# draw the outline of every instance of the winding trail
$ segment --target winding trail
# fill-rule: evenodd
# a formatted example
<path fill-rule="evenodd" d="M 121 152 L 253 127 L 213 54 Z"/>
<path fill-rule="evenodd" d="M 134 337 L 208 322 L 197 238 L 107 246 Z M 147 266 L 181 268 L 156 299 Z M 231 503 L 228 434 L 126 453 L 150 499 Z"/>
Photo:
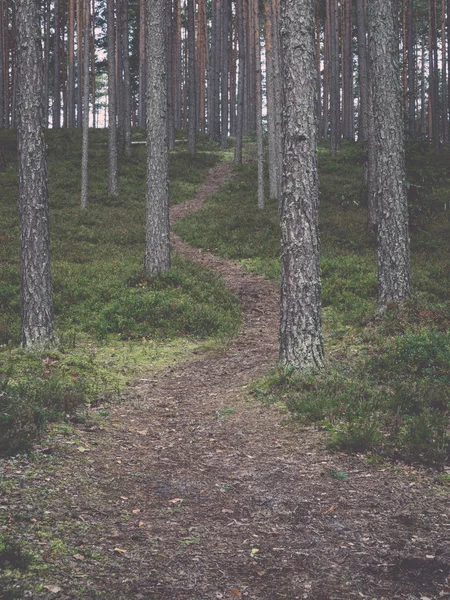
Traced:
<path fill-rule="evenodd" d="M 126 392 L 104 428 L 80 428 L 78 442 L 91 451 L 80 453 L 72 445 L 67 453 L 46 466 L 47 484 L 41 494 L 55 523 L 64 523 L 68 543 L 78 546 L 78 553 L 53 564 L 51 574 L 62 589 L 58 596 L 44 591 L 27 597 L 36 598 L 130 600 L 270 600 L 393 599 L 447 598 L 450 567 L 446 530 L 449 519 L 446 495 L 440 497 L 426 472 L 405 468 L 399 472 L 380 466 L 368 467 L 363 458 L 328 454 L 322 433 L 312 428 L 299 429 L 285 424 L 283 410 L 247 399 L 246 384 L 268 372 L 277 359 L 278 291 L 274 284 L 243 270 L 240 265 L 192 248 L 174 235 L 172 239 L 176 251 L 219 273 L 241 302 L 244 321 L 240 332 L 225 349 L 198 354 L 193 362 L 177 365 L 154 378 L 140 381 L 136 388 Z M 217 191 L 229 175 L 230 165 L 224 162 L 214 167 L 194 200 L 171 210 L 172 221 L 198 208 L 206 198 Z M 346 481 L 329 475 L 346 472 Z"/>

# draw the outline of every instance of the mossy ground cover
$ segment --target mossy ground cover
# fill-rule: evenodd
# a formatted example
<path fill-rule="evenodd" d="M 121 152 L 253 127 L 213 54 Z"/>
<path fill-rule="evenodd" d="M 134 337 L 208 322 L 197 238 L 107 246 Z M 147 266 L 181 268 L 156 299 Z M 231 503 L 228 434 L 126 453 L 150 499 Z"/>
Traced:
<path fill-rule="evenodd" d="M 363 157 L 360 145 L 345 142 L 337 157 L 331 157 L 326 143 L 319 148 L 320 217 L 323 313 L 328 361 L 327 369 L 320 375 L 306 376 L 278 371 L 273 377 L 256 385 L 257 392 L 261 397 L 286 403 L 292 416 L 302 421 L 318 423 L 330 432 L 330 446 L 355 452 L 364 451 L 391 457 L 440 464 L 450 458 L 450 395 L 448 391 L 450 368 L 450 340 L 448 333 L 450 321 L 450 176 L 448 169 L 450 150 L 443 147 L 438 153 L 427 143 L 418 143 L 407 147 L 408 195 L 410 210 L 412 260 L 414 295 L 402 310 L 391 309 L 382 323 L 375 320 L 377 278 L 376 271 L 376 238 L 367 232 L 367 211 L 362 167 Z M 270 201 L 262 212 L 256 208 L 256 170 L 253 163 L 247 163 L 235 169 L 233 177 L 225 188 L 206 205 L 200 214 L 190 216 L 177 224 L 176 229 L 187 241 L 243 263 L 246 268 L 276 280 L 280 278 L 278 207 Z"/>
<path fill-rule="evenodd" d="M 20 326 L 19 273 L 19 233 L 17 211 L 17 169 L 15 132 L 0 131 L 0 147 L 6 159 L 7 168 L 0 176 L 2 190 L 0 208 L 0 374 L 1 386 L 0 451 L 24 447 L 47 422 L 100 394 L 111 394 L 145 369 L 170 363 L 206 341 L 225 339 L 233 334 L 239 323 L 238 304 L 218 278 L 207 271 L 174 255 L 170 273 L 152 278 L 146 277 L 143 270 L 145 235 L 145 145 L 133 146 L 133 158 L 128 161 L 122 156 L 119 162 L 120 195 L 116 197 L 107 196 L 107 132 L 100 130 L 90 131 L 89 168 L 89 210 L 80 211 L 81 133 L 77 130 L 51 130 L 47 132 L 52 265 L 57 329 L 60 344 L 57 350 L 41 355 L 26 354 L 19 349 Z M 208 169 L 224 157 L 205 138 L 200 137 L 197 157 L 188 156 L 184 143 L 178 143 L 170 156 L 170 201 L 174 205 L 191 197 L 202 182 Z M 136 140 L 144 137 L 144 131 L 135 131 Z"/>

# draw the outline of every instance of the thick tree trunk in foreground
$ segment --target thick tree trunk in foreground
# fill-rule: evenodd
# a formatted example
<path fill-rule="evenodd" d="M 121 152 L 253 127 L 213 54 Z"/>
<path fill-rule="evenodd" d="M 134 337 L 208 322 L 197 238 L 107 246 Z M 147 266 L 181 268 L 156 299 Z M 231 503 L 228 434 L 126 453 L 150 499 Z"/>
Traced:
<path fill-rule="evenodd" d="M 368 4 L 369 12 L 369 40 L 373 93 L 373 107 L 375 123 L 377 211 L 378 255 L 378 313 L 383 314 L 389 304 L 402 302 L 410 293 L 410 262 L 403 131 L 401 87 L 398 60 L 398 46 L 394 23 L 396 17 L 394 0 L 371 0 Z"/>
<path fill-rule="evenodd" d="M 47 178 L 43 121 L 42 93 L 43 85 L 42 60 L 37 3 L 33 0 L 16 0 L 17 66 L 18 112 L 19 205 L 21 264 L 21 336 L 23 347 L 30 349 L 38 349 L 55 344 L 52 283 L 50 264 L 50 247 Z"/>
<path fill-rule="evenodd" d="M 108 152 L 109 158 L 108 181 L 108 195 L 119 195 L 118 168 L 117 131 L 117 122 L 116 118 L 117 112 L 116 70 L 116 58 L 114 18 L 114 0 L 107 0 L 107 30 L 108 52 Z"/>
<path fill-rule="evenodd" d="M 282 235 L 282 266 L 280 344 L 280 363 L 302 370 L 310 370 L 322 367 L 324 360 L 321 319 L 321 290 L 319 256 L 318 223 L 317 131 L 318 127 L 316 109 L 317 74 L 315 56 L 315 0 L 283 0 L 281 7 L 284 104 L 283 125 L 283 159 L 282 191 L 280 211 Z"/>
<path fill-rule="evenodd" d="M 164 272 L 170 270 L 169 200 L 168 195 L 168 156 L 167 133 L 167 86 L 166 79 L 167 59 L 166 36 L 166 12 L 167 4 L 166 0 L 147 0 L 146 29 L 147 33 L 147 63 L 149 67 L 147 74 L 147 183 L 146 200 L 147 204 L 146 231 L 145 268 L 148 275 Z"/>

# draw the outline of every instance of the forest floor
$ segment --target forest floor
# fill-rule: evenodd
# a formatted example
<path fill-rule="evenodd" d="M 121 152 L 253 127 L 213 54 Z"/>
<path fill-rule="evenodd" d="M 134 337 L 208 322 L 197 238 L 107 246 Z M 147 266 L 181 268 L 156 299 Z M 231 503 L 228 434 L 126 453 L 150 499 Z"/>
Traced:
<path fill-rule="evenodd" d="M 260 403 L 249 394 L 249 383 L 271 371 L 277 360 L 278 292 L 276 284 L 244 271 L 240 265 L 190 247 L 174 235 L 174 250 L 219 273 L 242 303 L 243 321 L 240 333 L 223 349 L 197 353 L 195 359 L 142 379 L 122 395 L 120 404 L 109 409 L 109 419 L 96 418 L 106 407 L 93 408 L 91 418 L 64 435 L 60 428 L 37 450 L 33 458 L 18 457 L 4 461 L 0 505 L 2 531 L 27 547 L 32 563 L 21 567 L 18 553 L 2 554 L 12 566 L 0 588 L 0 598 L 147 600 L 254 600 L 299 599 L 322 600 L 361 598 L 376 600 L 450 598 L 449 495 L 434 471 L 397 464 L 369 464 L 363 455 L 330 454 L 322 431 L 289 423 L 285 409 Z M 221 163 L 212 169 L 207 180 L 193 200 L 173 208 L 172 221 L 195 209 L 226 180 L 230 164 Z"/>

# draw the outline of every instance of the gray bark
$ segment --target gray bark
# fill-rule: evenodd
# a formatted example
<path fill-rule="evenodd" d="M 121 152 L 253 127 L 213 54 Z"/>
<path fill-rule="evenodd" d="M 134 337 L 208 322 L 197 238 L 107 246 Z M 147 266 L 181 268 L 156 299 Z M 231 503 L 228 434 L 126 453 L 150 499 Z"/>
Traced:
<path fill-rule="evenodd" d="M 108 53 L 108 152 L 109 158 L 108 181 L 108 195 L 119 195 L 118 168 L 117 133 L 117 121 L 116 117 L 117 113 L 116 72 L 116 59 L 114 18 L 114 0 L 107 0 L 107 31 Z"/>
<path fill-rule="evenodd" d="M 187 149 L 189 154 L 194 155 L 196 152 L 197 111 L 196 100 L 196 68 L 195 45 L 195 0 L 187 0 L 188 18 L 188 103 L 188 134 Z"/>
<path fill-rule="evenodd" d="M 237 0 L 237 5 L 236 9 L 237 13 L 237 18 L 238 28 L 237 26 L 239 67 L 238 76 L 238 90 L 237 105 L 236 128 L 236 133 L 234 155 L 234 164 L 242 164 L 243 120 L 244 122 L 244 106 L 245 72 L 244 39 L 243 8 L 243 0 Z"/>
<path fill-rule="evenodd" d="M 128 0 L 121 1 L 120 22 L 120 31 L 121 49 L 123 76 L 123 89 L 124 93 L 123 102 L 123 118 L 122 122 L 124 141 L 124 149 L 126 158 L 131 158 L 132 154 L 131 133 L 131 79 L 130 68 L 129 45 L 129 33 L 128 10 Z"/>
<path fill-rule="evenodd" d="M 372 103 L 372 94 L 370 78 L 368 67 L 367 29 L 366 25 L 365 0 L 356 0 L 357 29 L 358 41 L 359 78 L 360 90 L 360 130 L 358 133 L 359 140 L 364 144 L 365 160 L 364 169 L 364 176 L 367 188 L 368 218 L 368 228 L 369 232 L 375 231 L 376 225 L 376 183 L 375 178 L 376 166 L 376 162 L 374 138 L 375 134 L 374 127 L 374 121 Z"/>
<path fill-rule="evenodd" d="M 395 29 L 396 16 L 394 0 L 371 0 L 368 4 L 369 12 L 369 45 L 372 77 L 373 97 L 373 107 L 375 122 L 377 212 L 378 258 L 378 313 L 383 314 L 389 304 L 402 302 L 410 293 L 410 262 L 406 187 L 402 111 L 402 100 L 398 54 L 398 45 Z"/>
<path fill-rule="evenodd" d="M 328 0 L 328 4 L 330 12 L 329 22 L 330 48 L 330 134 L 331 142 L 330 149 L 333 156 L 336 154 L 341 144 L 341 129 L 340 106 L 340 79 L 339 56 L 339 38 L 338 15 L 338 0 Z"/>
<path fill-rule="evenodd" d="M 228 146 L 228 131 L 229 109 L 229 80 L 228 76 L 229 50 L 229 38 L 228 34 L 229 30 L 229 8 L 228 6 L 229 0 L 222 0 L 222 41 L 221 64 L 221 148 L 225 150 Z"/>
<path fill-rule="evenodd" d="M 145 269 L 148 275 L 169 271 L 170 267 L 169 201 L 168 192 L 168 155 L 167 132 L 167 61 L 166 32 L 167 4 L 166 0 L 146 0 L 147 60 L 148 67 L 147 78 L 147 181 L 146 202 L 147 206 L 146 229 Z"/>
<path fill-rule="evenodd" d="M 282 191 L 280 211 L 282 235 L 282 271 L 280 337 L 280 363 L 302 370 L 314 370 L 322 367 L 324 360 L 320 306 L 321 302 L 321 290 L 319 256 L 318 219 L 317 134 L 318 126 L 316 110 L 317 76 L 315 53 L 315 0 L 283 0 L 281 8 L 282 27 L 283 87 L 284 96 L 283 111 L 283 164 Z"/>
<path fill-rule="evenodd" d="M 144 128 L 146 121 L 146 113 L 145 100 L 147 83 L 146 85 L 146 64 L 145 41 L 146 37 L 145 20 L 145 6 L 146 8 L 145 0 L 139 0 L 139 87 L 138 112 L 139 110 L 138 119 L 139 127 Z"/>
<path fill-rule="evenodd" d="M 4 40 L 5 32 L 4 11 L 3 0 L 0 0 L 0 130 L 6 126 L 5 113 L 5 108 L 6 104 L 5 99 L 5 78 L 4 59 L 5 61 L 4 52 L 4 47 L 5 45 Z"/>
<path fill-rule="evenodd" d="M 55 344 L 53 299 L 50 263 L 50 244 L 47 177 L 45 142 L 43 131 L 43 110 L 42 99 L 43 79 L 38 6 L 35 0 L 15 0 L 16 9 L 15 22 L 17 40 L 16 53 L 17 61 L 17 98 L 18 116 L 17 123 L 19 171 L 19 204 L 21 271 L 21 338 L 23 346 L 28 349 L 39 349 Z"/>
<path fill-rule="evenodd" d="M 53 79 L 53 93 L 52 122 L 53 128 L 60 128 L 61 122 L 61 107 L 60 84 L 60 40 L 61 32 L 60 27 L 59 0 L 55 0 L 54 10 L 55 14 L 55 24 L 54 47 L 54 51 L 53 58 L 54 62 Z"/>
<path fill-rule="evenodd" d="M 253 6 L 252 8 L 254 16 L 253 22 L 254 30 L 255 64 L 256 69 L 255 76 L 255 97 L 256 119 L 257 156 L 258 170 L 258 208 L 263 209 L 265 205 L 264 184 L 264 153 L 263 138 L 262 115 L 262 84 L 261 61 L 260 41 L 259 18 L 259 0 L 252 0 Z"/>
<path fill-rule="evenodd" d="M 82 154 L 81 181 L 81 209 L 88 209 L 88 160 L 89 128 L 89 95 L 90 77 L 89 68 L 90 50 L 89 41 L 90 35 L 89 9 L 90 7 L 89 0 L 82 0 L 84 13 L 83 24 L 83 37 L 82 56 L 83 60 L 82 79 Z"/>

